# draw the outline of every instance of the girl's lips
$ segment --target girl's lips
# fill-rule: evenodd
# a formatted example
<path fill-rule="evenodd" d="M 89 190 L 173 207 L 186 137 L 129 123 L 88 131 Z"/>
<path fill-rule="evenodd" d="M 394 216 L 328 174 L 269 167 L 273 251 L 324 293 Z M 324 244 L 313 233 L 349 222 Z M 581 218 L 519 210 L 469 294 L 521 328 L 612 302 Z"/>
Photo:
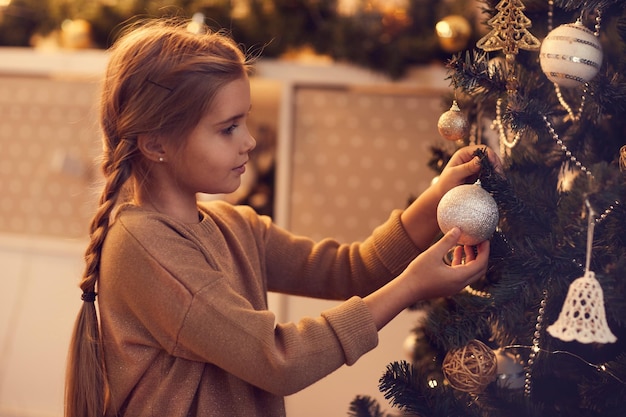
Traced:
<path fill-rule="evenodd" d="M 234 169 L 235 172 L 241 175 L 242 174 L 245 172 L 246 168 L 246 163 L 243 164 L 235 168 Z"/>

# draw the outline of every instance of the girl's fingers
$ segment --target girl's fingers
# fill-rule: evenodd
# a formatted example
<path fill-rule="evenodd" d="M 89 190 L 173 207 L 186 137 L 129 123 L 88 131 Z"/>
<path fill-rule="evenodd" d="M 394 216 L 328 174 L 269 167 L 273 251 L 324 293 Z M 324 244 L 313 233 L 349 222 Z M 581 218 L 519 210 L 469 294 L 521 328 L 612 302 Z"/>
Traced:
<path fill-rule="evenodd" d="M 462 264 L 463 262 L 463 247 L 461 246 L 455 246 L 454 251 L 453 258 L 451 264 L 453 266 L 457 266 Z"/>
<path fill-rule="evenodd" d="M 475 252 L 473 247 L 471 246 L 464 246 L 465 260 L 465 262 L 473 261 L 475 258 Z"/>

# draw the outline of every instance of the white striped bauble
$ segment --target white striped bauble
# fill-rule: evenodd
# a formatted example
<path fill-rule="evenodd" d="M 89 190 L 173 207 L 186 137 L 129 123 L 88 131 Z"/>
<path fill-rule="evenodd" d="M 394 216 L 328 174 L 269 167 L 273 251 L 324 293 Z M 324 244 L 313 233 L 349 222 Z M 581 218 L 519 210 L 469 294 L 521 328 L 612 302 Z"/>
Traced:
<path fill-rule="evenodd" d="M 598 37 L 578 20 L 576 23 L 566 24 L 560 26 L 551 31 L 543 41 L 540 50 L 540 63 L 542 70 L 548 79 L 562 87 L 569 88 L 580 86 L 594 78 L 602 65 L 603 55 L 602 47 Z"/>

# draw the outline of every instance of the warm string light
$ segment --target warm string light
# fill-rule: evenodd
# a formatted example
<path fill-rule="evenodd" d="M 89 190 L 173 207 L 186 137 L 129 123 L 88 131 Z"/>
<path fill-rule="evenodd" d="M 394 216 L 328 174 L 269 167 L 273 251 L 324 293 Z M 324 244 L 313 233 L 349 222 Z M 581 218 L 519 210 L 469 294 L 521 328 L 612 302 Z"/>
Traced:
<path fill-rule="evenodd" d="M 553 355 L 557 355 L 561 354 L 569 356 L 574 358 L 589 366 L 594 368 L 598 371 L 606 374 L 614 379 L 621 384 L 626 385 L 626 381 L 625 381 L 618 376 L 611 372 L 607 367 L 605 363 L 601 364 L 596 364 L 592 363 L 577 355 L 568 351 L 558 350 L 554 351 L 550 351 L 542 348 L 537 348 L 536 346 L 518 345 L 510 345 L 502 347 L 502 349 L 528 349 L 534 352 L 538 353 L 540 352 Z"/>
<path fill-rule="evenodd" d="M 478 128 L 476 123 L 472 123 L 470 127 L 469 140 L 469 145 L 475 145 L 478 143 L 477 140 L 477 132 Z"/>

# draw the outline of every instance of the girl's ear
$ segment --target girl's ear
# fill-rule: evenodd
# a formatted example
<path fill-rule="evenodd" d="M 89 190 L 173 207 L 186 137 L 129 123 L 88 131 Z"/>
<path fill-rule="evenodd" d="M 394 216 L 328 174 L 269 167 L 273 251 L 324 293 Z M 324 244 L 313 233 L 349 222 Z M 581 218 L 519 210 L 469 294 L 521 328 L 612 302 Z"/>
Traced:
<path fill-rule="evenodd" d="M 151 161 L 156 162 L 163 162 L 165 155 L 165 150 L 161 142 L 161 138 L 157 136 L 153 135 L 140 134 L 138 137 L 138 148 L 144 157 Z"/>

